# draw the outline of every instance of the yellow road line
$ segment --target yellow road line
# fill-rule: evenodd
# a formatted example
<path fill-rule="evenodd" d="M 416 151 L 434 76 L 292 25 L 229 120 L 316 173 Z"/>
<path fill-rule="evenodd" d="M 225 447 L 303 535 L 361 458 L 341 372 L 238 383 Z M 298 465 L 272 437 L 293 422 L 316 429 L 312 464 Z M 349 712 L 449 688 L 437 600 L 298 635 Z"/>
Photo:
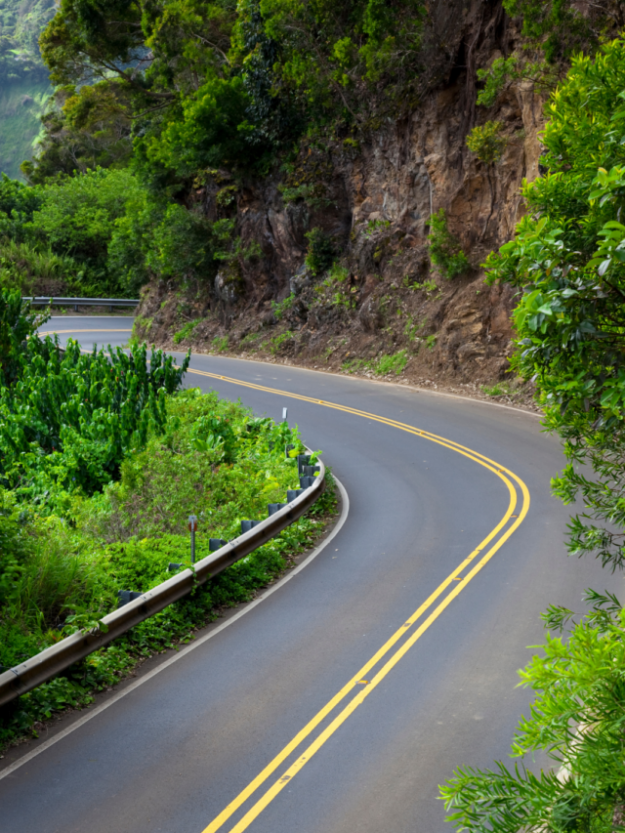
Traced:
<path fill-rule="evenodd" d="M 229 833 L 242 833 L 315 754 L 406 654 L 448 606 L 492 558 L 523 521 L 529 509 L 530 497 L 526 484 L 513 472 L 484 455 L 458 443 L 398 421 L 346 406 L 205 371 L 189 369 L 190 373 L 281 396 L 311 403 L 375 421 L 415 435 L 460 454 L 492 472 L 506 484 L 510 497 L 508 508 L 501 520 L 483 540 L 396 631 L 376 653 L 279 753 L 239 795 L 204 829 L 203 833 L 216 833 L 226 822 L 278 768 L 351 691 L 356 689 L 357 693 L 343 709 L 283 774 L 256 802 Z M 458 582 L 413 634 L 397 649 L 369 682 L 363 685 L 363 677 L 371 671 L 445 591 L 454 580 Z M 463 579 L 458 576 L 503 529 L 511 518 L 515 520 Z M 523 495 L 522 507 L 518 515 L 514 514 L 517 503 L 517 495 L 515 487 L 509 478 L 515 481 Z M 132 332 L 129 330 L 67 330 L 58 332 Z"/>
<path fill-rule="evenodd" d="M 278 768 L 351 691 L 357 688 L 358 692 L 329 725 L 252 807 L 229 833 L 242 833 L 353 712 L 399 661 L 454 599 L 490 560 L 524 520 L 529 509 L 530 495 L 526 485 L 516 474 L 487 457 L 464 446 L 413 426 L 357 409 L 204 371 L 189 369 L 190 373 L 330 408 L 388 425 L 423 438 L 454 451 L 488 469 L 505 482 L 510 494 L 510 503 L 502 519 L 478 546 L 439 586 L 430 596 L 381 648 L 278 754 L 240 794 L 204 829 L 203 833 L 216 833 L 225 823 Z M 367 685 L 361 687 L 361 680 L 391 649 L 458 576 L 499 533 L 513 516 L 517 502 L 516 490 L 506 473 L 520 486 L 523 498 L 521 511 L 507 530 L 473 568 L 467 576 L 458 583 L 414 633 L 391 657 Z"/>
<path fill-rule="evenodd" d="M 275 771 L 349 693 L 360 685 L 362 679 L 391 649 L 406 634 L 408 630 L 437 599 L 510 519 L 517 502 L 516 492 L 510 481 L 505 478 L 510 494 L 510 502 L 507 511 L 499 523 L 480 544 L 432 593 L 420 606 L 396 631 L 366 664 L 359 669 L 349 681 L 278 754 L 261 772 L 205 829 L 202 833 L 215 833 Z M 294 765 L 298 771 L 322 744 L 320 738 L 325 742 L 357 706 L 378 683 L 473 577 L 488 562 L 517 526 L 508 531 L 486 554 L 466 578 L 462 580 L 407 642 L 373 679 L 364 689 L 359 689 L 361 694 L 351 702 Z M 238 833 L 246 827 L 278 793 L 295 772 L 288 769 L 281 778 L 254 806 L 230 833 Z"/>
<path fill-rule="evenodd" d="M 251 808 L 235 826 L 231 828 L 230 833 L 242 833 L 316 753 L 385 677 L 419 639 L 450 603 L 495 554 L 514 530 L 510 529 L 488 552 L 462 581 L 445 598 L 415 632 L 389 659 L 386 663 L 367 685 L 360 688 L 355 696 L 285 772 L 279 778 Z M 212 833 L 221 827 L 227 816 L 220 822 L 226 811 L 202 832 Z"/>

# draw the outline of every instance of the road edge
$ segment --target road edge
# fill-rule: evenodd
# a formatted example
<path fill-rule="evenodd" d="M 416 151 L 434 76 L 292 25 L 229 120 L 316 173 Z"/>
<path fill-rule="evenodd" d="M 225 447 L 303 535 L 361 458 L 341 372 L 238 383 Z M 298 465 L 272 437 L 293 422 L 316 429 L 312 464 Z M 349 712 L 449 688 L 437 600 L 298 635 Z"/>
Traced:
<path fill-rule="evenodd" d="M 334 474 L 333 476 L 341 498 L 341 512 L 331 531 L 314 550 L 295 567 L 255 599 L 245 604 L 240 610 L 204 635 L 183 648 L 173 656 L 100 704 L 92 709 L 87 708 L 86 713 L 80 718 L 16 760 L 0 771 L 0 781 L 8 776 L 46 750 L 82 726 L 165 669 L 190 653 L 242 617 L 281 588 L 296 575 L 316 559 L 341 530 L 349 515 L 350 503 L 347 491 L 339 479 Z"/>

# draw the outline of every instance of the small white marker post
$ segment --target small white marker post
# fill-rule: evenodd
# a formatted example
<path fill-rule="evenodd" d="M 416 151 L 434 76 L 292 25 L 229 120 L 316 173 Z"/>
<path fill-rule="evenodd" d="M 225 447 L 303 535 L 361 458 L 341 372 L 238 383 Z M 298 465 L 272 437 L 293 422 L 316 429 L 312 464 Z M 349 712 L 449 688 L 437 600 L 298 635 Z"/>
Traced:
<path fill-rule="evenodd" d="M 282 421 L 285 422 L 287 421 L 288 408 L 284 407 L 282 413 Z"/>
<path fill-rule="evenodd" d="M 191 560 L 194 565 L 195 563 L 195 533 L 197 530 L 197 517 L 193 514 L 188 517 L 188 527 L 190 531 L 191 535 Z"/>

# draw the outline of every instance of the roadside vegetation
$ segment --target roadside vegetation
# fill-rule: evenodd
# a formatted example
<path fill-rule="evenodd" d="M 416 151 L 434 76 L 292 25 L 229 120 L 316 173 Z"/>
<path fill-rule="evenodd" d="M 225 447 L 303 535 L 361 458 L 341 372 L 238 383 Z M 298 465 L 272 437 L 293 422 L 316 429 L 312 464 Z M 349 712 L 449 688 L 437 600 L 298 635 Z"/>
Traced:
<path fill-rule="evenodd" d="M 408 124 L 427 92 L 474 63 L 479 45 L 427 44 L 428 19 L 434 4 L 419 0 L 329 2 L 325 0 L 174 0 L 23 2 L 0 1 L 0 79 L 41 82 L 35 40 L 43 22 L 41 52 L 55 90 L 43 117 L 37 156 L 20 167 L 26 184 L 2 177 L 0 191 L 0 662 L 7 667 L 79 627 L 88 627 L 115 604 L 117 589 L 146 589 L 161 581 L 168 560 L 185 561 L 184 517 L 195 510 L 207 535 L 232 537 L 241 518 L 258 514 L 295 482 L 295 470 L 280 448 L 298 437 L 217 398 L 180 390 L 181 374 L 161 353 L 134 346 L 131 353 L 82 355 L 72 343 L 63 354 L 52 340 L 28 339 L 38 322 L 22 312 L 18 293 L 137 296 L 148 284 L 156 291 L 155 308 L 137 323 L 136 336 L 148 338 L 164 294 L 172 301 L 171 334 L 177 345 L 202 333 L 209 318 L 220 323 L 208 342 L 215 353 L 233 348 L 233 304 L 250 288 L 249 264 L 265 279 L 266 253 L 258 242 L 242 239 L 237 203 L 249 211 L 255 186 L 273 177 L 275 198 L 306 219 L 305 265 L 281 301 L 266 299 L 265 319 L 280 322 L 285 331 L 270 336 L 257 317 L 238 344 L 279 357 L 294 353 L 302 330 L 298 307 L 306 290 L 314 313 L 326 313 L 344 347 L 342 370 L 397 377 L 419 356 L 436 357 L 445 338 L 413 306 L 403 312 L 376 277 L 365 296 L 366 283 L 400 252 L 390 219 L 368 218 L 359 239 L 372 244 L 369 261 L 350 272 L 335 233 L 316 224 L 337 200 L 327 150 L 332 141 L 345 161 L 390 124 Z M 494 191 L 494 172 L 516 140 L 495 104 L 529 89 L 549 95 L 539 178 L 524 189 L 527 211 L 512 240 L 486 260 L 491 279 L 518 289 L 516 372 L 535 384 L 547 427 L 562 438 L 568 462 L 553 488 L 567 504 L 579 497 L 585 509 L 571 519 L 568 542 L 571 557 L 598 556 L 608 570 L 625 566 L 625 319 L 625 45 L 609 36 L 625 29 L 624 5 L 616 0 L 503 0 L 503 8 L 522 33 L 516 49 L 480 69 L 464 128 L 468 153 Z M 451 819 L 460 831 L 600 833 L 625 829 L 625 697 L 624 660 L 625 612 L 619 599 L 589 589 L 585 617 L 554 607 L 545 613 L 546 643 L 521 677 L 537 696 L 513 743 L 513 755 L 547 752 L 555 768 L 537 775 L 502 762 L 490 771 L 463 765 L 441 790 Z M 314 514 L 189 598 L 164 611 L 62 677 L 30 693 L 1 717 L 0 742 L 6 742 L 65 704 L 85 704 L 95 690 L 110 685 L 141 656 L 184 638 L 222 606 L 247 598 L 312 537 L 320 522 Z M 430 191 L 423 269 L 399 273 L 403 288 L 437 303 L 448 286 L 459 293 L 476 268 L 475 256 Z M 361 323 L 379 342 L 368 355 L 344 344 L 344 327 L 360 304 Z M 404 341 L 386 340 L 391 309 Z M 501 382 L 483 389 L 490 396 L 509 395 L 511 388 Z M 442 49 L 457 65 L 435 58 Z M 37 108 L 46 92 L 37 86 Z"/>
<path fill-rule="evenodd" d="M 529 211 L 517 227 L 515 239 L 490 256 L 487 263 L 492 280 L 510 283 L 524 291 L 514 316 L 518 335 L 514 367 L 525 378 L 534 378 L 546 427 L 562 438 L 568 465 L 553 481 L 553 489 L 567 505 L 577 499 L 584 506 L 569 523 L 568 549 L 571 557 L 597 557 L 608 571 L 621 571 L 625 565 L 624 528 L 625 460 L 625 323 L 623 300 L 625 296 L 625 157 L 623 138 L 625 123 L 625 44 L 615 41 L 604 45 L 595 57 L 579 55 L 573 59 L 571 69 L 547 105 L 548 124 L 543 134 L 545 174 L 523 190 Z M 478 770 L 466 762 L 441 792 L 456 828 L 476 833 L 532 831 L 605 833 L 625 829 L 625 770 L 623 766 L 625 727 L 625 612 L 621 598 L 591 589 L 586 592 L 587 613 L 578 618 L 569 610 L 553 605 L 543 616 L 548 633 L 541 651 L 521 674 L 521 682 L 537 693 L 529 714 L 521 719 L 512 747 L 513 758 L 546 752 L 554 766 L 535 775 L 522 766 L 499 762 L 493 770 Z"/>
<path fill-rule="evenodd" d="M 267 517 L 267 504 L 284 502 L 287 488 L 299 488 L 296 454 L 304 450 L 295 430 L 252 415 L 248 409 L 195 389 L 179 390 L 188 360 L 179 369 L 160 352 L 137 347 L 127 355 L 120 351 L 82 353 L 74 341 L 62 352 L 55 340 L 33 336 L 41 318 L 25 313 L 18 293 L 0 293 L 0 672 L 12 667 L 77 630 L 98 627 L 100 618 L 117 607 L 119 590 L 146 591 L 169 578 L 168 563 L 190 564 L 187 516 L 198 516 L 197 559 L 209 554 L 209 537 L 231 539 L 239 535 L 241 520 Z M 19 698 L 0 713 L 0 746 L 36 729 L 39 722 L 65 707 L 89 704 L 94 692 L 112 685 L 142 658 L 191 638 L 194 630 L 215 618 L 222 607 L 244 601 L 279 574 L 316 537 L 336 502 L 330 488 L 307 516 L 219 576 L 48 683 Z"/>

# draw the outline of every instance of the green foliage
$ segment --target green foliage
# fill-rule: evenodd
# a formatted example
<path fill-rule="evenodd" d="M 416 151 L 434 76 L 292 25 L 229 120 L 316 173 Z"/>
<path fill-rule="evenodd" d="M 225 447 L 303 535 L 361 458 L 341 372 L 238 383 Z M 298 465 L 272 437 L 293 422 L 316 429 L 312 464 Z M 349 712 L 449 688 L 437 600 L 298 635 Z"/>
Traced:
<path fill-rule="evenodd" d="M 33 338 L 38 328 L 48 320 L 49 315 L 45 313 L 35 313 L 30 310 L 26 303 L 22 302 L 20 291 L 0 290 L 0 386 L 8 387 L 15 385 L 16 381 L 22 377 L 28 354 L 33 351 L 32 345 L 36 344 L 37 340 Z"/>
<path fill-rule="evenodd" d="M 466 142 L 468 148 L 472 152 L 483 162 L 488 165 L 496 164 L 501 158 L 507 144 L 507 139 L 503 134 L 504 124 L 500 121 L 488 121 L 484 125 L 474 127 L 467 137 Z"/>
<path fill-rule="evenodd" d="M 391 224 L 390 221 L 386 220 L 375 219 L 368 221 L 365 231 L 365 235 L 368 237 L 372 236 L 375 232 L 389 228 Z"/>
<path fill-rule="evenodd" d="M 357 359 L 352 359 L 344 362 L 341 368 L 344 372 L 350 373 L 364 370 L 368 370 L 377 375 L 400 375 L 404 370 L 409 358 L 406 350 L 400 350 L 396 354 L 390 355 L 382 355 L 377 360 Z"/>
<path fill-rule="evenodd" d="M 166 399 L 166 421 L 162 431 L 150 435 L 145 448 L 128 452 L 121 466 L 120 479 L 92 497 L 76 494 L 68 501 L 64 515 L 41 515 L 36 504 L 18 503 L 15 494 L 0 488 L 0 664 L 6 669 L 78 629 L 97 626 L 101 617 L 116 607 L 118 589 L 148 590 L 168 578 L 168 561 L 189 562 L 188 514 L 193 511 L 201 521 L 195 544 L 199 559 L 209 554 L 209 537 L 232 538 L 239 534 L 241 518 L 265 516 L 268 502 L 282 502 L 285 490 L 297 485 L 297 463 L 284 457 L 285 444 L 294 444 L 296 452 L 304 449 L 298 437 L 286 424 L 275 425 L 268 419 L 256 419 L 239 404 L 219 400 L 216 395 L 188 389 Z M 0 745 L 31 730 L 32 723 L 70 705 L 85 704 L 91 701 L 93 691 L 112 685 L 142 657 L 191 638 L 194 629 L 214 619 L 219 608 L 245 601 L 286 567 L 286 560 L 309 545 L 323 524 L 317 518 L 335 510 L 336 499 L 330 487 L 307 516 L 188 597 L 162 611 L 60 677 L 32 691 L 4 710 L 0 723 Z"/>
<path fill-rule="evenodd" d="M 430 256 L 432 263 L 437 266 L 443 275 L 448 279 L 452 279 L 465 273 L 470 269 L 470 264 L 458 241 L 448 230 L 446 211 L 442 208 L 430 217 L 430 233 L 428 237 Z"/>
<path fill-rule="evenodd" d="M 437 339 L 438 338 L 437 334 L 430 334 L 423 340 L 428 350 L 433 350 L 436 345 Z"/>
<path fill-rule="evenodd" d="M 40 134 L 37 138 L 35 159 L 25 161 L 19 168 L 30 184 L 43 184 L 48 181 L 98 168 L 121 167 L 128 163 L 132 149 L 131 132 L 131 113 L 129 97 L 120 83 L 107 80 L 92 84 L 84 84 L 77 89 L 75 84 L 57 88 L 48 100 L 39 124 Z"/>
<path fill-rule="evenodd" d="M 2 174 L 0 178 L 0 236 L 10 238 L 22 242 L 26 235 L 25 226 L 32 221 L 34 212 L 41 207 L 41 194 L 17 181 L 13 180 Z"/>
<path fill-rule="evenodd" d="M 568 77 L 547 106 L 550 120 L 542 137 L 548 153 L 542 158 L 550 173 L 524 189 L 531 212 L 519 223 L 515 240 L 487 260 L 492 277 L 524 286 L 525 293 L 514 315 L 519 337 L 519 353 L 514 364 L 525 378 L 535 377 L 547 425 L 565 439 L 565 452 L 571 462 L 555 485 L 558 492 L 568 503 L 580 490 L 588 510 L 573 522 L 569 544 L 570 552 L 580 554 L 596 550 L 605 563 L 622 564 L 623 550 L 619 535 L 602 528 L 600 521 L 621 528 L 625 520 L 620 511 L 621 478 L 618 466 L 624 434 L 625 385 L 621 365 L 622 339 L 622 302 L 625 280 L 622 252 L 625 245 L 625 230 L 620 221 L 625 185 L 623 148 L 620 127 L 625 119 L 623 95 L 625 46 L 619 41 L 606 45 L 594 60 L 583 56 L 575 59 Z M 591 477 L 579 467 L 582 462 L 590 464 L 595 476 Z"/>
<path fill-rule="evenodd" d="M 331 239 L 320 228 L 315 227 L 305 235 L 308 241 L 308 248 L 305 263 L 315 277 L 329 269 L 333 262 L 336 253 L 334 245 Z"/>
<path fill-rule="evenodd" d="M 438 291 L 438 286 L 434 279 L 427 279 L 421 282 L 413 280 L 410 275 L 406 275 L 402 282 L 404 287 L 416 291 L 423 291 L 429 294 Z"/>
<path fill-rule="evenodd" d="M 165 0 L 157 4 L 142 0 L 130 5 L 117 0 L 97 7 L 87 0 L 61 0 L 59 11 L 41 36 L 42 54 L 50 70 L 53 83 L 73 90 L 67 102 L 60 96 L 47 119 L 41 166 L 49 177 L 55 168 L 68 173 L 69 157 L 61 145 L 76 145 L 78 169 L 119 163 L 128 145 L 129 119 L 136 118 L 134 146 L 137 164 L 153 183 L 165 187 L 208 166 L 266 170 L 277 150 L 288 148 L 308 127 L 342 119 L 363 122 L 389 101 L 398 101 L 416 86 L 425 4 L 422 0 L 402 0 L 390 6 L 378 0 L 356 0 L 339 9 L 325 0 L 314 4 L 288 0 L 249 0 L 236 4 L 230 0 Z M 112 149 L 109 159 L 98 134 L 107 133 Z M 84 126 L 96 139 L 89 152 Z M 35 181 L 37 162 L 26 171 Z M 143 60 L 149 50 L 150 62 Z"/>
<path fill-rule="evenodd" d="M 296 298 L 295 294 L 292 293 L 278 303 L 273 301 L 273 309 L 274 315 L 277 320 L 281 320 L 286 312 L 291 309 L 293 305 Z"/>
<path fill-rule="evenodd" d="M 415 341 L 418 337 L 418 331 L 423 326 L 419 322 L 415 322 L 412 316 L 408 316 L 403 332 L 409 341 Z"/>
<path fill-rule="evenodd" d="M 115 231 L 117 220 L 124 216 L 127 202 L 137 198 L 140 188 L 136 179 L 128 170 L 110 171 L 98 169 L 57 184 L 48 185 L 44 190 L 41 209 L 33 214 L 33 233 L 44 238 L 55 253 L 71 257 L 84 264 L 86 268 L 106 286 L 112 282 L 111 290 L 119 289 L 119 283 L 107 267 L 108 248 Z"/>
<path fill-rule="evenodd" d="M 233 221 L 221 219 L 211 224 L 201 212 L 187 209 L 147 190 L 129 169 L 98 169 L 33 188 L 4 178 L 0 182 L 0 283 L 40 294 L 69 294 L 102 296 L 135 295 L 150 277 L 174 278 L 182 284 L 209 282 L 215 275 L 218 260 L 254 257 L 255 249 L 243 251 L 239 240 L 232 240 Z"/>
<path fill-rule="evenodd" d="M 408 360 L 407 350 L 402 350 L 392 355 L 384 355 L 379 358 L 374 368 L 375 372 L 379 375 L 387 375 L 391 374 L 400 375 L 404 370 Z"/>
<path fill-rule="evenodd" d="M 573 59 L 571 69 L 547 106 L 548 122 L 542 137 L 546 152 L 542 159 L 548 173 L 523 189 L 529 211 L 516 228 L 516 238 L 487 259 L 492 279 L 507 281 L 524 290 L 515 314 L 518 352 L 513 363 L 523 377 L 535 380 L 546 427 L 561 436 L 569 465 L 553 483 L 555 492 L 568 504 L 577 499 L 583 508 L 570 522 L 567 546 L 571 555 L 594 554 L 612 570 L 625 566 L 624 530 L 625 376 L 623 370 L 623 298 L 625 294 L 625 228 L 620 221 L 625 197 L 625 156 L 622 139 L 625 116 L 625 44 L 618 40 L 604 45 L 594 59 L 581 55 Z M 494 771 L 463 767 L 442 791 L 452 820 L 462 829 L 476 832 L 533 830 L 605 832 L 622 829 L 625 798 L 622 759 L 623 747 L 625 612 L 616 597 L 586 591 L 591 610 L 579 623 L 572 622 L 567 640 L 550 635 L 542 649 L 520 676 L 537 694 L 528 718 L 522 719 L 512 749 L 517 756 L 544 751 L 565 774 L 543 771 L 538 775 L 499 763 Z M 568 609 L 551 607 L 544 616 L 548 629 L 562 631 L 573 615 Z"/>
<path fill-rule="evenodd" d="M 250 333 L 243 337 L 240 342 L 240 345 L 245 347 L 248 349 L 254 349 L 254 343 L 259 340 L 263 335 L 259 332 L 254 333 Z"/>
<path fill-rule="evenodd" d="M 327 276 L 320 284 L 315 287 L 315 292 L 323 296 L 322 304 L 331 304 L 337 307 L 343 307 L 347 309 L 353 309 L 356 304 L 355 295 L 358 287 L 350 286 L 350 271 L 336 260 L 330 267 Z"/>
<path fill-rule="evenodd" d="M 483 385 L 481 389 L 486 394 L 493 397 L 504 396 L 510 396 L 515 393 L 509 384 L 505 382 L 499 382 L 492 386 Z"/>
<path fill-rule="evenodd" d="M 625 613 L 615 598 L 590 592 L 587 599 L 594 604 L 590 614 L 572 628 L 568 640 L 548 635 L 542 649 L 545 656 L 535 656 L 520 676 L 523 683 L 539 693 L 527 718 L 522 718 L 513 745 L 513 754 L 518 757 L 545 749 L 557 768 L 563 766 L 569 775 L 560 778 L 555 770 L 535 775 L 517 764 L 511 771 L 501 762 L 493 772 L 463 766 L 440 792 L 458 829 L 484 833 L 495 830 L 505 833 L 516 833 L 520 830 L 546 830 L 562 833 L 585 830 L 602 833 L 620 829 L 617 812 L 623 804 L 623 770 L 622 766 L 624 693 L 622 668 L 625 661 Z M 560 624 L 572 615 L 568 610 L 552 608 L 545 617 L 549 626 Z"/>
<path fill-rule="evenodd" d="M 277 354 L 282 346 L 287 342 L 294 338 L 294 333 L 288 330 L 273 337 L 263 344 L 264 348 L 269 350 L 273 355 Z"/>
<path fill-rule="evenodd" d="M 229 343 L 229 337 L 227 335 L 220 337 L 215 337 L 212 341 L 212 346 L 214 350 L 218 352 L 222 352 L 228 349 Z"/>
<path fill-rule="evenodd" d="M 552 63 L 559 59 L 566 59 L 583 49 L 591 49 L 599 43 L 601 31 L 611 25 L 623 26 L 622 14 L 618 3 L 614 3 L 610 0 L 600 0 L 585 10 L 572 0 L 504 0 L 503 7 L 511 17 L 522 17 L 522 33 L 531 45 L 542 50 L 548 62 Z"/>
<path fill-rule="evenodd" d="M 478 94 L 477 101 L 478 104 L 486 107 L 491 107 L 496 101 L 501 91 L 506 86 L 510 79 L 515 78 L 518 65 L 518 57 L 513 55 L 508 58 L 496 58 L 492 63 L 488 69 L 477 69 L 477 77 L 479 81 L 484 82 L 484 85 Z"/>
<path fill-rule="evenodd" d="M 178 345 L 183 341 L 191 336 L 196 327 L 201 323 L 202 319 L 187 322 L 178 332 L 174 334 L 173 339 L 174 344 Z"/>
<path fill-rule="evenodd" d="M 148 358 L 146 347 L 139 347 L 127 355 L 120 349 L 83 354 L 76 342 L 70 341 L 63 354 L 52 340 L 29 337 L 41 319 L 23 311 L 20 294 L 1 291 L 0 296 L 0 360 L 2 369 L 0 392 L 0 476 L 5 486 L 17 489 L 21 495 L 42 501 L 63 500 L 63 494 L 79 490 L 89 495 L 116 477 L 122 460 L 130 451 L 144 445 L 150 431 L 162 430 L 166 417 L 164 395 L 178 388 L 188 363 L 188 356 L 180 370 L 174 367 L 173 360 L 154 350 Z"/>
<path fill-rule="evenodd" d="M 254 155 L 245 141 L 245 133 L 240 129 L 245 117 L 247 100 L 242 79 L 235 77 L 228 80 L 217 78 L 209 79 L 195 94 L 182 101 L 182 112 L 172 112 L 172 118 L 165 126 L 159 125 L 158 133 L 151 133 L 134 142 L 138 165 L 145 174 L 157 182 L 164 183 L 168 173 L 182 178 L 191 176 L 203 168 L 237 164 L 244 168 L 254 160 Z"/>

